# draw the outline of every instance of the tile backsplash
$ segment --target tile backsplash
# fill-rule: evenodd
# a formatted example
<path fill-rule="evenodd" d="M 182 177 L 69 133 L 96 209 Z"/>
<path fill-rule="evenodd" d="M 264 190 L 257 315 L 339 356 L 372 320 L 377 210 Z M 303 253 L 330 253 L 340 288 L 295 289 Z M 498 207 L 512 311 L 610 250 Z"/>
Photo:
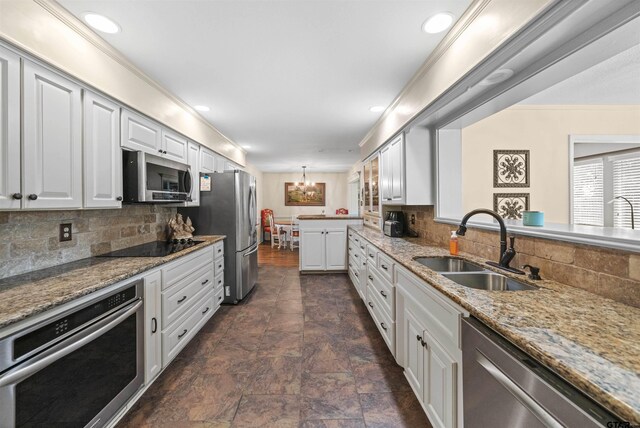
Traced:
<path fill-rule="evenodd" d="M 516 235 L 515 246 L 517 253 L 511 265 L 518 266 L 529 264 L 541 268 L 540 275 L 545 279 L 551 279 L 564 284 L 584 289 L 593 293 L 636 307 L 640 307 L 640 255 L 623 251 L 525 236 Z M 415 215 L 415 224 L 409 226 L 416 231 L 431 244 L 448 248 L 450 232 L 456 229 L 453 225 L 434 222 L 434 212 L 432 206 L 404 206 L 402 208 L 408 223 Z M 470 228 L 464 237 L 459 238 L 460 251 L 495 261 L 499 259 L 499 239 L 498 232 Z"/>
<path fill-rule="evenodd" d="M 0 212 L 0 278 L 16 275 L 34 270 L 45 268 L 105 253 L 111 251 L 147 242 L 167 239 L 167 221 L 176 213 L 176 209 L 154 205 L 126 205 L 121 209 L 103 210 Z M 66 242 L 59 242 L 59 227 L 60 223 L 72 223 L 73 240 Z"/>

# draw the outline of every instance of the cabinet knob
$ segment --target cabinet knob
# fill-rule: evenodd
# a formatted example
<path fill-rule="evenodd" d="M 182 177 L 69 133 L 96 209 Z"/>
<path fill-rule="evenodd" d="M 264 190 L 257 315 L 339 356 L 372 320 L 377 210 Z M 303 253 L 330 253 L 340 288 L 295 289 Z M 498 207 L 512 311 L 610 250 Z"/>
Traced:
<path fill-rule="evenodd" d="M 421 339 L 421 344 L 424 348 L 428 348 L 428 346 L 426 342 L 422 340 Z"/>
<path fill-rule="evenodd" d="M 12 195 L 13 199 L 19 200 L 23 198 L 23 195 L 20 193 L 15 193 Z"/>
<path fill-rule="evenodd" d="M 38 198 L 39 197 L 35 194 L 30 194 L 29 196 L 28 194 L 28 199 L 33 200 L 37 200 Z"/>
<path fill-rule="evenodd" d="M 419 335 L 416 336 L 417 341 L 422 341 L 422 337 Z"/>
<path fill-rule="evenodd" d="M 385 290 L 380 290 L 380 294 L 384 297 L 385 297 L 386 299 L 387 295 L 384 291 Z"/>
<path fill-rule="evenodd" d="M 156 333 L 157 331 L 157 320 L 154 316 L 151 321 L 152 321 L 152 328 L 151 333 Z"/>
<path fill-rule="evenodd" d="M 163 153 L 162 149 L 159 149 L 158 151 L 159 153 Z"/>
<path fill-rule="evenodd" d="M 373 282 L 373 276 L 369 275 L 368 276 L 369 280 L 372 280 Z"/>
<path fill-rule="evenodd" d="M 385 326 L 384 322 L 381 322 L 380 324 L 382 328 L 386 331 L 387 329 L 386 324 Z"/>
<path fill-rule="evenodd" d="M 121 196 L 119 196 L 117 197 L 116 198 L 117 201 L 122 201 L 123 199 L 123 197 Z"/>
<path fill-rule="evenodd" d="M 167 151 L 165 150 L 161 153 L 166 154 L 167 154 Z"/>
<path fill-rule="evenodd" d="M 375 306 L 371 303 L 373 302 L 368 302 L 368 305 L 372 308 Z"/>

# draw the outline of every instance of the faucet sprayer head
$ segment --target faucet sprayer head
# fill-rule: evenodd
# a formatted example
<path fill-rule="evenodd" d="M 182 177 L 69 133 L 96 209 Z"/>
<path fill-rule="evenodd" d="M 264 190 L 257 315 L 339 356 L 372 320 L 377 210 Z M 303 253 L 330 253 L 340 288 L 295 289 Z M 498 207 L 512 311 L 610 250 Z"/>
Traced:
<path fill-rule="evenodd" d="M 466 226 L 461 224 L 458 229 L 456 233 L 457 235 L 461 236 L 465 236 L 466 230 L 467 232 L 467 228 Z"/>

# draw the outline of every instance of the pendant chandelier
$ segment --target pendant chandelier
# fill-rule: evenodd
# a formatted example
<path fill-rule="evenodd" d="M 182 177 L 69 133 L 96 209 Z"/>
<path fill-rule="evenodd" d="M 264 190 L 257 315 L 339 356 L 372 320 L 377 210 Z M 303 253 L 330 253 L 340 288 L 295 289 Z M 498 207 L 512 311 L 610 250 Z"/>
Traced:
<path fill-rule="evenodd" d="M 302 191 L 303 197 L 306 197 L 307 195 L 308 190 L 310 186 L 314 186 L 314 183 L 307 181 L 306 176 L 306 166 L 302 166 L 303 171 L 302 178 L 302 182 L 297 184 L 302 187 Z"/>

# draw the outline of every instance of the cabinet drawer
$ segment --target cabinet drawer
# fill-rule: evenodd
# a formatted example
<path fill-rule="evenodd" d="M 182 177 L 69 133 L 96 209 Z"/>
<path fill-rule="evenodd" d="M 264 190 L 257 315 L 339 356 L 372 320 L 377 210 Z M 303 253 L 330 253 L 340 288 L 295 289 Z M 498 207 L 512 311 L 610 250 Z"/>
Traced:
<path fill-rule="evenodd" d="M 383 253 L 378 251 L 377 267 L 380 273 L 388 282 L 393 283 L 394 281 L 394 271 L 395 263 L 387 255 Z"/>
<path fill-rule="evenodd" d="M 215 291 L 214 298 L 214 304 L 216 307 L 217 308 L 220 306 L 223 301 L 224 297 L 224 288 L 220 288 L 220 289 Z"/>
<path fill-rule="evenodd" d="M 200 297 L 208 291 L 213 290 L 213 269 L 205 267 L 188 277 L 182 282 L 179 283 L 174 287 L 162 293 L 162 316 L 163 328 L 166 328 L 184 313 L 196 302 L 197 297 Z"/>
<path fill-rule="evenodd" d="M 224 240 L 216 242 L 213 246 L 214 256 L 215 259 L 224 255 Z"/>
<path fill-rule="evenodd" d="M 214 262 L 214 272 L 216 276 L 224 271 L 224 257 L 219 257 L 221 258 L 217 258 Z"/>
<path fill-rule="evenodd" d="M 348 238 L 351 239 L 355 234 L 355 232 L 353 230 L 349 229 L 348 232 Z"/>
<path fill-rule="evenodd" d="M 389 349 L 394 357 L 396 353 L 395 348 L 395 324 L 388 316 L 384 310 L 382 310 L 382 305 L 379 301 L 375 290 L 370 283 L 367 287 L 367 297 L 366 301 L 367 307 L 376 325 Z"/>
<path fill-rule="evenodd" d="M 366 255 L 367 259 L 371 264 L 376 265 L 378 264 L 377 259 L 378 251 L 377 247 L 374 246 L 370 244 L 367 244 L 366 249 Z"/>
<path fill-rule="evenodd" d="M 202 325 L 210 318 L 214 311 L 214 294 L 211 292 L 202 299 L 202 303 L 196 305 L 180 319 L 175 327 L 162 333 L 163 367 L 166 367 L 168 364 L 193 337 Z"/>
<path fill-rule="evenodd" d="M 376 268 L 371 265 L 370 264 L 368 272 L 368 280 L 370 287 L 372 287 L 380 302 L 382 307 L 390 318 L 391 320 L 395 321 L 395 289 L 388 281 L 384 279 Z"/>
<path fill-rule="evenodd" d="M 348 240 L 348 254 L 351 255 L 357 251 L 358 251 L 359 246 L 355 241 L 354 239 L 350 238 Z"/>
<path fill-rule="evenodd" d="M 213 248 L 209 246 L 192 254 L 179 259 L 172 262 L 162 269 L 163 281 L 162 289 L 165 290 L 178 282 L 195 271 L 203 267 L 211 264 L 213 260 Z"/>
<path fill-rule="evenodd" d="M 424 308 L 423 321 L 434 338 L 453 353 L 460 348 L 460 323 L 461 317 L 466 311 L 458 309 L 450 303 L 428 284 L 403 269 L 396 268 L 397 284 L 397 290 L 402 292 L 407 298 L 412 299 L 417 303 Z"/>
<path fill-rule="evenodd" d="M 224 288 L 224 271 L 221 271 L 215 275 L 214 282 L 214 288 L 216 291 L 220 290 Z"/>

